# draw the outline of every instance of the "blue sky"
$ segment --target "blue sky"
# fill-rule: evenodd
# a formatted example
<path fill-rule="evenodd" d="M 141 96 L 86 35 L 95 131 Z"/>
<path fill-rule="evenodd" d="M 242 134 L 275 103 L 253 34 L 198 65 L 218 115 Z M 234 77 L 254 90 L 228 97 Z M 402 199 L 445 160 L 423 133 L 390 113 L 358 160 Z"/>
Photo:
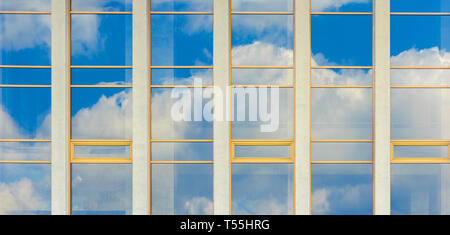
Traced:
<path fill-rule="evenodd" d="M 213 28 L 211 15 L 153 15 L 151 19 L 152 33 L 152 65 L 213 65 Z M 132 88 L 72 88 L 72 137 L 76 139 L 131 139 Z M 132 65 L 132 15 L 73 15 L 72 20 L 72 65 Z M 232 20 L 232 53 L 233 65 L 293 65 L 293 16 L 253 16 L 233 15 Z M 372 94 L 370 89 L 312 89 L 312 135 L 314 139 L 372 139 Z M 339 65 L 372 66 L 372 16 L 321 16 L 312 16 L 312 41 L 313 65 Z M 391 53 L 393 65 L 421 65 L 450 66 L 450 16 L 391 16 Z M 372 210 L 372 173 L 370 164 L 353 166 L 341 165 L 314 165 L 312 171 L 313 214 L 357 213 L 370 214 Z M 290 213 L 292 202 L 292 164 L 278 165 L 232 165 L 233 213 Z M 428 90 L 392 90 L 392 134 L 394 138 L 450 139 L 448 103 L 450 93 L 441 89 Z M 212 165 L 154 166 L 153 202 L 156 213 L 211 213 L 212 193 Z M 50 88 L 0 88 L 0 138 L 50 139 Z M 0 65 L 50 65 L 50 15 L 0 15 Z M 87 209 L 113 213 L 131 213 L 131 169 L 127 164 L 113 169 L 117 183 L 101 177 L 112 170 L 107 166 L 76 166 L 73 172 L 74 208 L 80 213 Z M 393 213 L 423 212 L 440 213 L 442 208 L 436 204 L 439 198 L 430 198 L 428 208 L 416 208 L 417 202 L 446 190 L 447 183 L 439 180 L 447 171 L 422 170 L 427 177 L 422 184 L 414 185 L 411 174 L 417 170 L 408 166 L 394 165 L 393 170 Z M 50 207 L 50 169 L 45 165 L 20 167 L 2 164 L 0 168 L 0 195 L 18 195 L 20 190 L 31 189 L 25 201 L 32 200 L 36 204 L 16 205 L 20 210 L 37 211 L 48 211 Z M 153 88 L 152 93 L 152 137 L 156 139 L 212 139 L 212 122 L 173 123 L 170 118 L 170 89 Z M 233 138 L 293 138 L 293 95 L 289 87 L 279 97 L 283 102 L 280 131 L 263 136 L 253 124 L 233 122 Z M 153 160 L 212 160 L 212 143 L 190 144 L 185 145 L 163 144 L 152 144 Z M 312 158 L 318 160 L 368 160 L 372 159 L 371 144 L 312 144 Z M 93 85 L 104 84 L 131 85 L 132 69 L 72 69 L 72 85 Z M 313 84 L 371 85 L 372 70 L 335 70 L 313 70 Z M 208 69 L 152 69 L 152 81 L 153 85 L 191 84 L 194 78 L 203 78 L 206 84 L 212 84 L 212 71 Z M 256 80 L 266 84 L 292 84 L 291 70 L 233 70 L 234 84 L 254 84 Z M 50 69 L 2 69 L 0 71 L 0 84 L 50 85 Z M 313 11 L 372 12 L 372 0 L 323 1 L 313 0 Z M 0 150 L 9 159 L 44 159 L 49 156 L 48 145 L 15 145 L 0 146 Z M 212 11 L 211 0 L 179 1 L 153 0 L 152 11 Z M 233 0 L 233 10 L 240 11 L 292 11 L 288 0 L 278 1 L 266 0 Z M 131 11 L 131 0 L 111 0 L 107 1 L 73 0 L 73 10 Z M 392 11 L 449 11 L 449 1 L 427 1 L 425 8 L 420 0 L 404 1 L 392 0 Z M 407 76 L 411 83 L 438 83 L 449 77 L 446 71 L 432 71 L 425 75 L 416 71 L 392 72 L 393 82 Z M 38 0 L 35 5 L 22 4 L 23 9 L 0 0 L 0 10 L 48 10 L 48 0 Z M 431 194 L 412 197 L 417 188 Z M 270 205 L 269 210 L 262 210 L 262 205 Z M 32 154 L 38 151 L 42 153 L 39 157 Z M 428 112 L 417 113 L 418 108 Z M 0 208 L 0 214 L 9 208 Z"/>

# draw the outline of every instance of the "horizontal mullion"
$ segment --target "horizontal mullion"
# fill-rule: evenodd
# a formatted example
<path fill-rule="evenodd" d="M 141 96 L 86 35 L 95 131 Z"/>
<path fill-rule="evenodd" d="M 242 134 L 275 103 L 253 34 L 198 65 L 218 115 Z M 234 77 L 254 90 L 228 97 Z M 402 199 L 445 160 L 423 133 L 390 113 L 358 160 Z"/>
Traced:
<path fill-rule="evenodd" d="M 0 88 L 51 88 L 51 85 L 1 85 L 0 83 Z"/>
<path fill-rule="evenodd" d="M 311 140 L 312 143 L 368 143 L 375 142 L 372 140 L 356 140 L 346 139 L 348 140 L 342 139 L 344 140 Z"/>
<path fill-rule="evenodd" d="M 371 12 L 312 12 L 309 14 L 314 15 L 373 15 L 373 13 Z"/>
<path fill-rule="evenodd" d="M 86 68 L 90 69 L 92 68 L 96 69 L 94 68 L 103 69 L 101 68 L 110 69 L 108 68 L 117 69 L 131 69 L 134 67 L 132 66 L 103 66 L 87 65 L 71 65 L 70 68 Z"/>
<path fill-rule="evenodd" d="M 373 161 L 311 161 L 311 164 L 373 164 Z"/>
<path fill-rule="evenodd" d="M 293 139 L 231 139 L 231 143 L 254 142 L 252 143 L 258 142 L 262 143 L 269 142 L 285 142 L 283 143 L 290 142 L 295 142 L 295 140 Z"/>
<path fill-rule="evenodd" d="M 132 159 L 128 158 L 121 159 L 119 158 L 72 158 L 70 162 L 72 163 L 97 164 L 128 164 L 132 163 Z"/>
<path fill-rule="evenodd" d="M 397 86 L 391 86 L 391 88 L 450 88 L 450 86 L 441 85 L 443 86 L 435 85 L 399 85 Z"/>
<path fill-rule="evenodd" d="M 29 164 L 51 164 L 51 161 L 18 161 L 10 160 L 12 161 L 7 160 L 3 161 L 4 160 L 0 161 L 0 164 Z"/>
<path fill-rule="evenodd" d="M 371 85 L 312 85 L 311 88 L 373 88 L 373 86 Z"/>
<path fill-rule="evenodd" d="M 215 13 L 211 12 L 201 12 L 183 11 L 151 11 L 150 13 L 153 15 L 212 15 Z"/>
<path fill-rule="evenodd" d="M 72 85 L 69 87 L 76 88 L 131 88 L 134 86 L 130 85 Z"/>
<path fill-rule="evenodd" d="M 389 14 L 393 15 L 397 15 L 414 16 L 414 15 L 421 16 L 450 16 L 450 12 L 433 12 L 435 13 L 429 12 L 392 12 Z"/>
<path fill-rule="evenodd" d="M 232 11 L 231 14 L 234 15 L 294 15 L 294 12 L 268 12 L 250 11 Z"/>
<path fill-rule="evenodd" d="M 448 140 L 417 140 L 413 140 L 409 139 L 411 140 L 391 140 L 391 143 L 395 145 L 395 144 L 400 143 L 449 143 L 450 145 L 450 139 Z"/>
<path fill-rule="evenodd" d="M 118 143 L 116 142 L 125 143 L 130 143 L 133 141 L 131 140 L 125 140 L 107 139 L 71 139 L 70 142 L 74 144 L 80 143 L 84 143 L 86 142 L 91 143 L 100 142 L 105 144 L 110 143 Z"/>
<path fill-rule="evenodd" d="M 212 69 L 215 67 L 211 66 L 150 66 L 150 69 Z"/>
<path fill-rule="evenodd" d="M 113 12 L 97 11 L 70 11 L 70 14 L 93 14 L 110 15 L 132 15 L 132 12 L 125 11 L 123 12 Z"/>
<path fill-rule="evenodd" d="M 51 140 L 37 139 L 0 139 L 0 142 L 51 142 Z"/>
<path fill-rule="evenodd" d="M 375 67 L 371 66 L 311 66 L 311 69 L 372 69 Z"/>
<path fill-rule="evenodd" d="M 293 88 L 296 86 L 292 85 L 261 85 L 257 84 L 259 85 L 232 85 L 230 86 L 234 88 L 241 87 L 260 87 L 277 88 Z"/>
<path fill-rule="evenodd" d="M 49 15 L 52 13 L 49 11 L 0 11 L 0 14 L 33 14 L 40 15 L 38 14 L 43 15 Z"/>
<path fill-rule="evenodd" d="M 235 65 L 230 68 L 235 69 L 293 69 L 296 67 L 292 66 L 237 66 Z"/>
<path fill-rule="evenodd" d="M 212 85 L 150 85 L 150 88 L 210 88 L 215 87 Z"/>
<path fill-rule="evenodd" d="M 391 69 L 450 69 L 450 66 L 391 66 Z"/>
<path fill-rule="evenodd" d="M 450 163 L 450 159 L 448 158 L 438 158 L 440 159 L 434 158 L 427 158 L 429 159 L 421 158 L 414 159 L 410 158 L 403 158 L 405 159 L 399 158 L 393 158 L 395 159 L 391 159 L 391 163 L 394 164 L 436 164 L 440 163 L 444 164 L 448 164 Z"/>
<path fill-rule="evenodd" d="M 157 140 L 153 139 L 149 141 L 155 143 L 211 143 L 215 141 L 213 140 Z"/>
<path fill-rule="evenodd" d="M 33 65 L 0 65 L 0 68 L 22 68 L 39 69 L 51 69 L 51 66 L 47 66 Z"/>
<path fill-rule="evenodd" d="M 212 161 L 150 161 L 150 164 L 211 164 L 214 162 Z"/>
<path fill-rule="evenodd" d="M 249 163 L 256 163 L 267 164 L 286 163 L 294 163 L 294 159 L 292 158 L 245 158 L 235 157 L 231 159 L 231 163 L 240 163 L 244 164 Z"/>

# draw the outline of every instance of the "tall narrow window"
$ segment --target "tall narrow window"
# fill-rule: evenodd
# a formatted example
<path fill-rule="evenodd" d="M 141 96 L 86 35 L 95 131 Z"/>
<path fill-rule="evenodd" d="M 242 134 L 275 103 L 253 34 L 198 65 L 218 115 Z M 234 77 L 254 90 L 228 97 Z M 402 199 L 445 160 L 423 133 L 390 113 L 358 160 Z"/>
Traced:
<path fill-rule="evenodd" d="M 294 26 L 294 1 L 290 0 L 261 2 L 245 0 L 230 0 L 231 40 L 230 56 L 231 74 L 229 82 L 231 88 L 229 92 L 231 104 L 230 120 L 231 152 L 230 160 L 231 164 L 231 214 L 237 215 L 250 214 L 294 214 L 294 208 L 294 140 L 294 101 L 295 97 L 294 88 Z"/>
<path fill-rule="evenodd" d="M 51 88 L 51 27 L 50 0 L 43 0 L 39 6 L 28 1 L 14 1 L 0 0 L 0 202 L 0 215 L 21 214 L 51 214 L 51 206 Z"/>
<path fill-rule="evenodd" d="M 181 0 L 151 0 L 151 88 L 151 154 L 150 159 L 151 177 L 151 214 L 177 215 L 204 214 L 213 214 L 213 122 L 210 118 L 212 114 L 213 54 L 213 0 L 205 0 L 187 1 Z"/>
<path fill-rule="evenodd" d="M 450 83 L 450 2 L 445 0 L 413 1 L 391 0 L 391 149 L 391 214 L 450 214 Z"/>
<path fill-rule="evenodd" d="M 311 60 L 311 214 L 373 214 L 373 207 L 373 96 L 373 4 L 371 0 L 365 1 L 327 1 L 311 0 L 311 47 L 312 51 Z"/>
<path fill-rule="evenodd" d="M 131 0 L 72 0 L 70 14 L 70 33 L 71 37 L 70 46 L 70 83 L 71 135 L 70 144 L 71 148 L 70 161 L 71 178 L 70 182 L 71 214 L 131 214 L 131 208 L 132 158 L 131 154 L 132 84 L 132 12 Z"/>

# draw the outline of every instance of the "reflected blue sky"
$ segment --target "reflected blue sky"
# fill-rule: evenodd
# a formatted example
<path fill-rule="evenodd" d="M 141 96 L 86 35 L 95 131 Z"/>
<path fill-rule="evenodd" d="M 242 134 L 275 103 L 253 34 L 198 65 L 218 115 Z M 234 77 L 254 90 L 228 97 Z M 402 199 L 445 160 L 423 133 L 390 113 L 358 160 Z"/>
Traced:
<path fill-rule="evenodd" d="M 213 10 L 213 0 L 151 0 L 151 10 L 154 11 L 193 11 L 212 12 Z"/>
<path fill-rule="evenodd" d="M 293 0 L 231 0 L 232 7 L 232 11 L 251 11 L 256 12 L 254 11 L 261 12 L 292 12 L 293 10 L 293 4 L 294 6 Z"/>
<path fill-rule="evenodd" d="M 51 85 L 51 69 L 46 69 L 14 68 L 0 68 L 0 84 L 9 85 Z"/>
<path fill-rule="evenodd" d="M 76 11 L 132 11 L 132 0 L 71 0 L 71 10 Z"/>
<path fill-rule="evenodd" d="M 232 169 L 231 188 L 232 215 L 267 215 L 272 214 L 276 215 L 293 214 L 293 164 L 233 164 L 231 168 Z"/>
<path fill-rule="evenodd" d="M 155 215 L 163 214 L 168 215 L 205 215 L 213 213 L 213 177 L 212 164 L 152 164 L 151 168 L 152 176 L 152 204 L 152 214 Z"/>
<path fill-rule="evenodd" d="M 447 0 L 427 0 L 425 5 L 423 0 L 390 0 L 391 6 L 391 12 L 450 12 L 450 2 Z"/>
<path fill-rule="evenodd" d="M 311 8 L 312 12 L 372 12 L 373 0 L 311 0 Z"/>

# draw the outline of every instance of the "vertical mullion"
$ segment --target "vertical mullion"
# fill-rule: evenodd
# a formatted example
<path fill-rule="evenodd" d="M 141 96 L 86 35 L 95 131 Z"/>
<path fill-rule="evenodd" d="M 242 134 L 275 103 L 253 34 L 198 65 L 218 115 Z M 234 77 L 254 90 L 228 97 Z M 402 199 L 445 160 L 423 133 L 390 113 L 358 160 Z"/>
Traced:
<path fill-rule="evenodd" d="M 310 1 L 300 0 L 295 0 L 295 27 L 294 31 L 295 47 L 296 52 L 294 53 L 295 57 L 295 93 L 296 97 L 295 104 L 295 134 L 296 138 L 295 143 L 295 199 L 295 206 L 294 210 L 297 215 L 308 215 L 310 212 L 310 141 L 310 104 L 310 58 L 311 54 L 310 39 Z"/>
<path fill-rule="evenodd" d="M 149 20 L 149 0 L 133 0 L 133 37 L 133 86 L 132 90 L 133 100 L 133 120 L 132 129 L 133 133 L 132 148 L 133 159 L 132 168 L 132 213 L 135 215 L 149 215 L 149 204 L 150 200 L 149 189 L 150 185 L 149 178 L 150 134 L 149 127 L 150 113 L 149 109 L 150 91 L 149 80 L 150 56 L 149 29 L 150 31 Z"/>
<path fill-rule="evenodd" d="M 390 0 L 375 0 L 374 8 L 375 20 L 375 59 L 374 63 L 375 69 L 375 79 L 374 83 L 375 101 L 375 121 L 374 119 L 375 130 L 374 149 L 375 147 L 374 172 L 374 211 L 376 215 L 385 215 L 390 214 L 390 126 Z"/>
<path fill-rule="evenodd" d="M 227 107 L 225 99 L 214 99 L 214 102 L 223 102 L 221 103 L 216 103 L 215 107 L 222 107 L 224 110 L 215 110 L 215 119 L 213 126 L 214 140 L 214 161 L 213 166 L 214 178 L 213 183 L 214 215 L 226 215 L 230 214 L 230 172 L 229 157 L 230 151 L 229 147 L 230 137 L 230 122 L 226 121 Z M 214 44 L 213 49 L 214 53 L 213 58 L 214 63 L 213 76 L 215 89 L 221 90 L 224 95 L 228 85 L 230 72 L 230 55 L 229 50 L 231 50 L 230 45 L 230 27 L 229 0 L 214 0 L 213 40 Z M 217 115 L 221 115 L 219 118 Z"/>
<path fill-rule="evenodd" d="M 69 162 L 68 158 L 69 154 L 69 122 L 70 118 L 69 109 L 69 33 L 69 0 L 52 0 L 51 29 L 52 40 L 51 41 L 52 79 L 51 110 L 51 137 L 52 141 L 51 162 L 51 192 L 52 198 L 51 200 L 52 214 L 57 215 L 65 215 L 69 214 Z"/>

